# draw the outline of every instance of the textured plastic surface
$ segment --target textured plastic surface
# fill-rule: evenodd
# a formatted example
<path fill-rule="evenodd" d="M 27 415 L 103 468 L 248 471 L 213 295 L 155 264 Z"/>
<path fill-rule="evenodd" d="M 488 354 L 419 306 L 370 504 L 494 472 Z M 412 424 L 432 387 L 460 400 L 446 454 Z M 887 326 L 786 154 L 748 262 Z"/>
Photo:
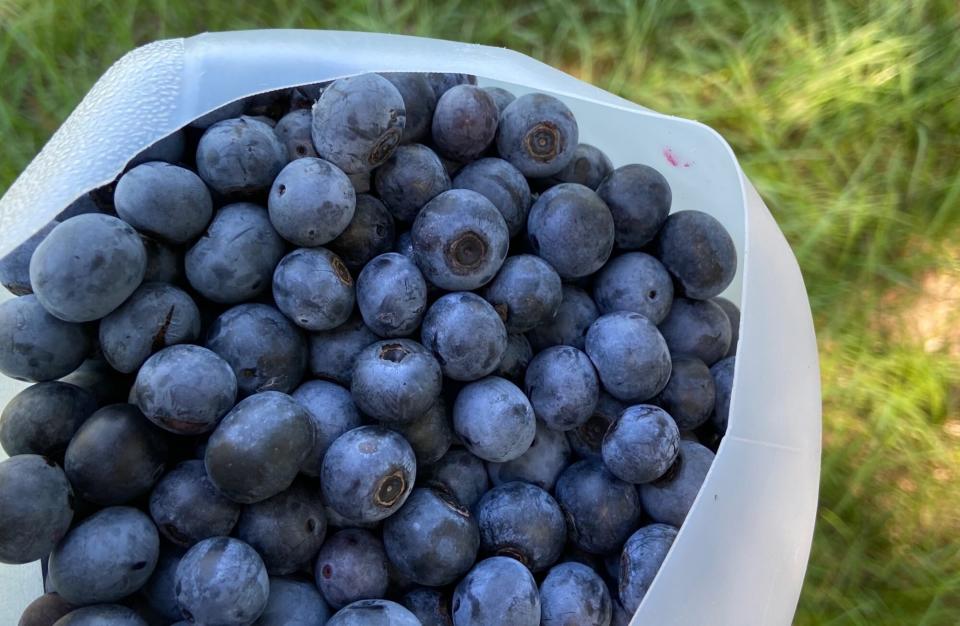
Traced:
<path fill-rule="evenodd" d="M 820 466 L 820 385 L 814 329 L 802 278 L 790 248 L 722 137 L 703 124 L 652 112 L 511 50 L 394 35 L 314 31 L 249 31 L 201 35 L 183 40 L 161 41 L 130 52 L 107 72 L 0 201 L 0 255 L 17 245 L 83 193 L 115 179 L 130 159 L 158 139 L 227 102 L 261 92 L 371 71 L 444 71 L 476 74 L 483 84 L 500 85 L 517 92 L 540 91 L 556 94 L 572 108 L 580 123 L 582 140 L 604 148 L 616 165 L 637 161 L 655 166 L 668 178 L 674 193 L 674 210 L 700 209 L 720 219 L 733 235 L 741 261 L 737 277 L 726 295 L 742 305 L 741 335 L 729 430 L 701 492 L 657 578 L 634 619 L 634 624 L 720 625 L 789 624 L 794 613 L 807 562 L 815 518 Z M 0 623 L 14 623 L 23 607 L 41 590 L 38 564 L 19 567 L 0 566 Z M 4 402 L 23 385 L 5 380 L 0 384 L 0 402 Z"/>

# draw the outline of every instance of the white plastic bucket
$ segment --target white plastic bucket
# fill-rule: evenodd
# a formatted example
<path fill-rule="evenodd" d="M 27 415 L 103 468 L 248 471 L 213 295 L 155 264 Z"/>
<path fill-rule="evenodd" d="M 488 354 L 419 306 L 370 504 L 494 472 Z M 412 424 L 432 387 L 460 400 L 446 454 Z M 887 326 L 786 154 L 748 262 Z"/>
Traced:
<path fill-rule="evenodd" d="M 501 85 L 515 92 L 542 91 L 563 99 L 577 116 L 583 141 L 600 146 L 617 166 L 632 162 L 651 164 L 665 175 L 673 189 L 673 210 L 696 209 L 715 215 L 731 232 L 741 260 L 737 276 L 725 295 L 742 307 L 740 339 L 728 430 L 700 494 L 633 623 L 656 625 L 774 625 L 791 623 L 806 568 L 816 514 L 820 461 L 821 402 L 817 351 L 811 314 L 800 270 L 782 234 L 725 140 L 704 124 L 650 111 L 511 50 L 405 36 L 331 31 L 267 30 L 207 34 L 158 42 L 133 50 L 110 68 L 0 200 L 0 257 L 34 233 L 79 196 L 117 178 L 131 158 L 159 139 L 225 103 L 257 93 L 367 72 L 418 71 L 471 73 L 483 84 Z M 39 563 L 22 566 L 0 566 L 0 623 L 13 625 L 26 605 L 42 592 Z M 4 404 L 24 385 L 4 379 L 0 384 L 0 403 Z"/>

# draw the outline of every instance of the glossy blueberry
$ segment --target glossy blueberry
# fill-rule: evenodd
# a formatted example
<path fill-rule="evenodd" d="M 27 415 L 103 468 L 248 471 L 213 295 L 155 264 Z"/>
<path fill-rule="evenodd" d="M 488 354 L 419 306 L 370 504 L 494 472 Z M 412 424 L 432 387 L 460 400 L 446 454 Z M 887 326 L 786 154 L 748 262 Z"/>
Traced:
<path fill-rule="evenodd" d="M 430 481 L 441 484 L 465 507 L 472 509 L 489 487 L 489 479 L 483 460 L 463 448 L 452 448 L 438 461 L 430 467 Z"/>
<path fill-rule="evenodd" d="M 601 459 L 601 448 L 603 437 L 612 422 L 629 406 L 601 390 L 599 396 L 597 405 L 592 415 L 587 421 L 576 428 L 565 432 L 573 451 L 582 459 Z"/>
<path fill-rule="evenodd" d="M 77 431 L 66 450 L 64 470 L 78 496 L 101 505 L 111 505 L 124 503 L 149 491 L 163 473 L 167 459 L 168 446 L 164 433 L 150 423 L 136 406 L 125 404 L 116 404 L 102 408 L 89 417 Z"/>
<path fill-rule="evenodd" d="M 518 387 L 505 379 L 490 376 L 463 387 L 456 399 L 453 410 L 453 425 L 455 431 L 469 451 L 486 461 L 503 462 L 518 458 L 528 450 L 535 437 L 536 421 L 530 402 Z"/>
<path fill-rule="evenodd" d="M 553 566 L 541 584 L 540 591 L 542 617 L 541 626 L 566 626 L 574 624 L 578 626 L 609 626 L 612 613 L 612 607 L 610 595 L 606 585 L 597 573 L 584 564 L 568 562 Z"/>
<path fill-rule="evenodd" d="M 562 299 L 561 278 L 545 260 L 535 256 L 523 254 L 507 258 L 498 274 L 485 290 L 485 297 L 504 318 L 507 331 L 513 333 L 521 333 L 531 330 L 542 323 L 553 320 L 559 309 Z"/>
<path fill-rule="evenodd" d="M 468 164 L 459 171 L 453 181 L 452 186 L 456 189 L 467 189 L 480 193 L 492 202 L 505 219 L 511 237 L 518 235 L 526 225 L 527 217 L 531 204 L 531 194 L 529 186 L 522 173 L 508 162 L 497 158 L 483 158 Z"/>
<path fill-rule="evenodd" d="M 717 219 L 703 212 L 692 210 L 685 210 L 670 215 L 664 223 L 655 241 L 657 256 L 675 279 L 681 293 L 689 298 L 705 300 L 718 295 L 732 282 L 737 269 L 737 252 L 730 234 Z"/>
<path fill-rule="evenodd" d="M 323 626 L 328 622 L 331 612 L 321 593 L 313 583 L 293 578 L 271 577 L 269 581 L 270 593 L 268 603 L 260 617 L 252 626 Z"/>
<path fill-rule="evenodd" d="M 639 486 L 639 490 L 644 509 L 654 521 L 671 525 L 680 528 L 700 489 L 714 458 L 714 453 L 698 443 L 682 440 L 676 464 L 660 480 Z"/>
<path fill-rule="evenodd" d="M 421 416 L 408 423 L 390 425 L 391 429 L 395 430 L 404 436 L 414 451 L 418 464 L 424 465 L 436 462 L 444 455 L 453 443 L 454 435 L 451 426 L 451 420 L 447 410 L 446 403 L 441 396 L 429 410 Z"/>
<path fill-rule="evenodd" d="M 573 114 L 568 107 L 555 97 L 539 93 L 531 93 L 518 98 L 505 108 L 501 117 L 497 139 L 497 145 L 500 155 L 529 177 L 545 177 L 555 175 L 566 167 L 574 157 L 579 137 L 578 126 Z"/>
<path fill-rule="evenodd" d="M 326 535 L 327 523 L 324 512 L 324 505 L 318 489 L 302 481 L 295 483 L 287 490 L 263 501 L 244 507 L 234 533 L 236 537 L 253 547 L 260 555 L 270 575 L 283 575 L 290 574 L 311 562 L 323 544 Z"/>
<path fill-rule="evenodd" d="M 454 592 L 452 605 L 453 613 L 453 625 L 458 626 L 483 626 L 489 624 L 509 624 L 513 626 L 539 626 L 541 618 L 540 598 L 535 579 L 519 561 L 504 556 L 495 556 L 479 562 L 458 585 Z"/>
<path fill-rule="evenodd" d="M 227 310 L 213 323 L 208 332 L 207 347 L 230 364 L 237 378 L 240 396 L 266 391 L 290 392 L 298 386 L 306 369 L 307 345 L 302 332 L 276 309 L 265 304 L 243 304 Z"/>
<path fill-rule="evenodd" d="M 310 372 L 315 376 L 335 381 L 343 385 L 350 385 L 357 359 L 361 351 L 380 339 L 364 324 L 360 315 L 355 315 L 342 325 L 334 329 L 311 334 L 310 338 L 309 361 Z"/>
<path fill-rule="evenodd" d="M 148 606 L 160 617 L 168 621 L 179 620 L 183 617 L 176 599 L 175 584 L 176 580 L 176 570 L 181 560 L 183 553 L 181 549 L 162 545 L 157 563 L 152 575 L 142 588 L 141 592 Z"/>
<path fill-rule="evenodd" d="M 610 211 L 596 193 L 581 184 L 564 183 L 551 188 L 541 195 L 531 208 L 527 224 L 529 241 L 535 253 L 551 264 L 562 278 L 569 279 L 584 277 L 597 271 L 607 262 L 613 249 L 614 237 L 614 224 Z"/>
<path fill-rule="evenodd" d="M 567 533 L 563 512 L 552 496 L 540 487 L 524 482 L 509 482 L 492 489 L 483 496 L 477 505 L 476 513 L 480 531 L 481 548 L 486 553 L 514 557 L 535 572 L 548 568 L 558 560 L 563 551 Z"/>
<path fill-rule="evenodd" d="M 338 79 L 325 90 L 313 108 L 313 141 L 319 155 L 349 174 L 368 172 L 379 166 L 389 158 L 400 142 L 405 125 L 406 114 L 402 94 L 386 79 L 374 73 Z"/>
<path fill-rule="evenodd" d="M 425 74 L 410 72 L 397 72 L 380 74 L 398 90 L 402 97 L 406 116 L 401 142 L 408 143 L 420 141 L 429 133 L 438 98 Z"/>
<path fill-rule="evenodd" d="M 443 289 L 452 290 L 470 290 L 478 288 L 492 280 L 506 258 L 509 244 L 509 231 L 502 215 L 488 199 L 477 192 L 465 189 L 455 189 L 440 194 L 423 207 L 415 220 L 411 231 L 416 262 L 427 280 Z"/>
<path fill-rule="evenodd" d="M 501 114 L 507 106 L 515 100 L 516 96 L 507 90 L 499 87 L 484 87 L 483 89 L 493 98 Z"/>
<path fill-rule="evenodd" d="M 401 222 L 411 222 L 425 204 L 441 193 L 450 189 L 451 183 L 450 178 L 436 154 L 429 148 L 420 144 L 410 144 L 399 147 L 390 158 L 374 173 L 374 185 L 378 195 L 393 216 Z"/>
<path fill-rule="evenodd" d="M 635 613 L 661 566 L 677 535 L 677 528 L 666 524 L 651 524 L 636 531 L 625 544 L 619 562 L 619 598 L 625 610 L 630 613 Z"/>
<path fill-rule="evenodd" d="M 72 322 L 85 322 L 102 318 L 120 306 L 136 289 L 142 281 L 146 267 L 146 252 L 138 233 L 126 223 L 112 216 L 101 214 L 84 214 L 69 219 L 56 226 L 36 249 L 30 261 L 30 278 L 34 293 L 45 309 L 58 318 Z"/>
<path fill-rule="evenodd" d="M 699 427 L 707 421 L 714 409 L 716 388 L 710 369 L 700 360 L 692 357 L 673 357 L 671 376 L 666 386 L 658 397 L 656 403 L 669 413 L 681 431 L 689 431 Z"/>
<path fill-rule="evenodd" d="M 650 405 L 638 405 L 627 408 L 611 425 L 604 436 L 602 446 L 602 456 L 605 466 L 619 479 L 635 484 L 652 482 L 665 474 L 675 461 L 679 448 L 679 430 L 670 415 L 661 408 Z"/>
<path fill-rule="evenodd" d="M 421 331 L 424 346 L 433 352 L 439 362 L 445 376 L 460 381 L 478 380 L 494 371 L 502 359 L 507 347 L 507 331 L 501 317 L 491 304 L 475 294 L 467 292 L 456 292 L 443 296 L 430 306 L 424 319 Z"/>
<path fill-rule="evenodd" d="M 407 499 L 416 479 L 416 461 L 412 448 L 401 435 L 380 426 L 365 426 L 346 432 L 330 446 L 323 461 L 321 473 L 321 482 L 325 502 L 347 518 L 365 522 L 383 519 L 395 513 Z"/>
<path fill-rule="evenodd" d="M 427 307 L 427 284 L 422 274 L 413 261 L 400 254 L 391 252 L 376 257 L 365 266 L 357 280 L 357 303 L 361 314 L 367 326 L 382 337 L 401 337 L 410 335 L 419 327 Z"/>
<path fill-rule="evenodd" d="M 434 357 L 423 345 L 408 339 L 395 339 L 371 344 L 358 355 L 352 378 L 351 391 L 357 406 L 365 413 L 386 423 L 408 423 L 424 414 L 434 403 L 441 393 L 442 377 L 440 365 Z"/>
<path fill-rule="evenodd" d="M 719 296 L 711 299 L 712 301 L 722 308 L 726 314 L 730 322 L 731 330 L 731 337 L 730 346 L 724 357 L 736 356 L 739 339 L 739 330 L 741 314 L 738 306 L 729 300 Z"/>
<path fill-rule="evenodd" d="M 311 247 L 322 245 L 332 241 L 347 228 L 354 216 L 356 204 L 356 192 L 348 176 L 330 162 L 313 156 L 295 160 L 285 166 L 273 182 L 268 199 L 270 221 L 282 237 L 298 246 Z"/>
<path fill-rule="evenodd" d="M 672 199 L 672 194 L 669 182 L 655 169 L 643 164 L 629 164 L 612 171 L 597 188 L 597 192 L 611 210 L 616 227 L 616 243 L 619 248 L 627 250 L 639 250 L 653 239 L 669 215 Z"/>
<path fill-rule="evenodd" d="M 308 381 L 293 392 L 292 397 L 305 408 L 313 423 L 316 434 L 315 443 L 300 471 L 308 476 L 319 477 L 323 458 L 327 450 L 334 440 L 344 433 L 361 425 L 361 416 L 348 389 L 329 381 Z"/>
<path fill-rule="evenodd" d="M 18 626 L 53 626 L 57 620 L 68 614 L 76 608 L 64 600 L 56 592 L 49 592 L 35 599 L 26 607 L 19 620 Z"/>
<path fill-rule="evenodd" d="M 581 143 L 575 148 L 573 157 L 566 167 L 550 178 L 550 182 L 563 183 L 576 183 L 586 186 L 595 191 L 613 170 L 612 162 L 602 150 L 590 144 Z"/>
<path fill-rule="evenodd" d="M 336 254 L 324 248 L 300 248 L 286 255 L 277 266 L 273 279 L 273 294 L 278 308 L 297 325 L 305 329 L 315 331 L 330 330 L 346 322 L 352 312 L 355 303 L 354 280 L 348 268 Z"/>
<path fill-rule="evenodd" d="M 176 571 L 176 596 L 184 616 L 190 623 L 209 624 L 250 624 L 261 615 L 267 604 L 270 591 L 269 577 L 263 562 L 255 550 L 240 540 L 226 537 L 216 537 L 202 541 L 191 548 L 184 556 Z"/>
<path fill-rule="evenodd" d="M 585 349 L 596 369 L 606 391 L 616 398 L 626 402 L 641 402 L 652 398 L 666 386 L 671 372 L 671 360 L 667 342 L 650 320 L 639 313 L 622 311 L 602 316 L 592 324 L 586 336 Z"/>
<path fill-rule="evenodd" d="M 388 600 L 378 599 L 369 599 L 355 602 L 338 611 L 328 622 L 328 626 L 420 626 L 420 621 L 408 610 L 401 605 Z"/>
<path fill-rule="evenodd" d="M 368 261 L 381 254 L 391 251 L 394 244 L 395 228 L 393 217 L 380 200 L 370 195 L 359 193 L 356 198 L 356 209 L 353 218 L 347 228 L 337 238 L 330 242 L 327 247 L 341 258 L 351 272 L 358 273 Z"/>
<path fill-rule="evenodd" d="M 475 560 L 480 544 L 480 537 L 477 522 L 466 508 L 446 491 L 430 488 L 418 488 L 413 490 L 403 507 L 385 521 L 383 539 L 387 557 L 403 576 L 418 584 L 438 587 L 453 583 L 467 572 Z"/>
<path fill-rule="evenodd" d="M 594 284 L 594 299 L 601 314 L 606 314 L 618 311 L 630 311 L 642 314 L 655 324 L 660 324 L 670 311 L 674 293 L 672 280 L 668 272 L 656 258 L 641 252 L 630 252 L 614 258 L 600 271 Z"/>
<path fill-rule="evenodd" d="M 75 610 L 56 621 L 52 626 L 147 626 L 147 622 L 132 609 L 125 606 L 112 604 L 103 604 L 94 606 L 85 607 Z"/>
<path fill-rule="evenodd" d="M 599 385 L 595 369 L 589 358 L 581 351 L 570 346 L 554 346 L 539 353 L 531 361 L 525 374 L 525 388 L 536 415 L 549 427 L 559 431 L 570 430 L 586 422 L 593 413 L 598 401 Z"/>
<path fill-rule="evenodd" d="M 121 177 L 114 193 L 114 205 L 118 216 L 139 231 L 174 244 L 183 244 L 199 236 L 210 222 L 213 212 L 213 203 L 209 192 L 203 181 L 190 170 L 161 161 L 153 161 L 136 166 Z"/>
<path fill-rule="evenodd" d="M 402 604 L 413 613 L 423 626 L 452 626 L 452 618 L 450 614 L 450 603 L 449 594 L 435 589 L 420 587 L 405 594 L 402 599 Z"/>
<path fill-rule="evenodd" d="M 497 486 L 514 481 L 520 481 L 532 484 L 548 491 L 552 491 L 557 478 L 571 461 L 572 455 L 570 446 L 564 433 L 548 428 L 542 421 L 537 420 L 535 437 L 529 449 L 518 458 L 502 463 L 488 463 L 487 467 L 492 483 Z"/>
<path fill-rule="evenodd" d="M 149 501 L 149 512 L 162 535 L 176 545 L 187 548 L 202 540 L 212 537 L 229 535 L 236 524 L 241 512 L 241 506 L 222 495 L 213 485 L 201 460 L 188 460 L 177 465 L 159 481 L 152 491 Z"/>
<path fill-rule="evenodd" d="M 274 132 L 280 141 L 285 147 L 288 161 L 309 157 L 318 157 L 312 141 L 312 115 L 310 109 L 296 109 L 285 115 L 279 120 L 274 128 Z"/>
<path fill-rule="evenodd" d="M 60 382 L 45 382 L 28 387 L 13 397 L 0 414 L 0 444 L 7 455 L 34 454 L 56 458 L 62 457 L 72 436 L 84 421 L 96 410 L 97 404 L 95 396 L 87 390 L 71 384 Z"/>
<path fill-rule="evenodd" d="M 606 554 L 618 549 L 639 526 L 641 515 L 640 498 L 634 486 L 618 479 L 598 460 L 584 460 L 570 466 L 559 477 L 555 491 L 555 497 L 565 514 L 569 539 L 577 547 L 594 554 Z"/>
<path fill-rule="evenodd" d="M 156 528 L 145 513 L 130 507 L 110 507 L 97 512 L 71 529 L 50 555 L 48 566 L 51 584 L 66 601 L 78 605 L 117 601 L 140 589 L 152 575 L 159 556 L 159 538 Z"/>
<path fill-rule="evenodd" d="M 494 374 L 515 383 L 522 381 L 526 369 L 533 356 L 533 351 L 529 341 L 523 333 L 508 334 L 507 347 L 501 360 Z"/>
<path fill-rule="evenodd" d="M 183 159 L 186 142 L 185 134 L 183 129 L 179 129 L 169 134 L 148 147 L 131 160 L 129 165 L 133 166 L 152 161 L 161 161 L 169 163 L 178 163 Z"/>
<path fill-rule="evenodd" d="M 0 462 L 0 562 L 10 564 L 30 563 L 46 556 L 67 532 L 74 514 L 71 487 L 63 471 L 51 461 L 38 455 L 22 454 Z"/>
<path fill-rule="evenodd" d="M 204 462 L 210 480 L 218 490 L 232 500 L 246 504 L 260 502 L 285 490 L 291 485 L 315 443 L 315 432 L 312 420 L 305 409 L 290 396 L 274 391 L 265 391 L 251 396 L 240 402 L 220 423 L 210 437 L 205 452 Z"/>
<path fill-rule="evenodd" d="M 591 325 L 600 315 L 596 305 L 587 292 L 580 288 L 572 285 L 564 284 L 562 288 L 562 299 L 556 315 L 553 319 L 544 323 L 528 332 L 527 337 L 534 351 L 538 352 L 555 345 L 569 345 L 580 350 L 584 350 L 586 333 Z"/>
<path fill-rule="evenodd" d="M 245 116 L 218 122 L 208 128 L 200 139 L 196 155 L 197 171 L 204 182 L 218 193 L 225 196 L 249 195 L 267 190 L 287 162 L 287 149 L 269 125 L 255 118 Z"/>
<path fill-rule="evenodd" d="M 473 75 L 458 73 L 428 73 L 424 75 L 434 92 L 435 95 L 438 99 L 448 90 L 458 85 L 477 85 L 477 78 Z"/>
<path fill-rule="evenodd" d="M 720 360 L 727 353 L 731 340 L 731 328 L 729 319 L 720 306 L 713 301 L 675 298 L 669 314 L 660 325 L 660 330 L 672 355 L 696 357 L 710 366 Z"/>
<path fill-rule="evenodd" d="M 440 153 L 446 157 L 461 162 L 469 162 L 482 155 L 495 139 L 500 113 L 495 101 L 489 93 L 482 89 L 473 85 L 458 85 L 446 91 L 438 100 L 432 122 L 432 137 Z"/>
<path fill-rule="evenodd" d="M 726 358 L 711 366 L 710 372 L 715 385 L 716 394 L 714 408 L 711 418 L 713 425 L 721 434 L 726 432 L 728 424 L 731 394 L 736 360 L 735 356 Z"/>
<path fill-rule="evenodd" d="M 338 609 L 358 600 L 383 597 L 386 593 L 388 585 L 388 562 L 382 541 L 371 533 L 365 530 L 353 528 L 339 531 L 328 539 L 319 552 L 314 570 L 317 586 L 331 607 Z"/>
<path fill-rule="evenodd" d="M 31 259 L 36 248 L 57 225 L 59 221 L 52 221 L 0 259 L 0 284 L 14 295 L 21 296 L 33 293 L 33 289 L 30 281 L 29 268 Z"/>

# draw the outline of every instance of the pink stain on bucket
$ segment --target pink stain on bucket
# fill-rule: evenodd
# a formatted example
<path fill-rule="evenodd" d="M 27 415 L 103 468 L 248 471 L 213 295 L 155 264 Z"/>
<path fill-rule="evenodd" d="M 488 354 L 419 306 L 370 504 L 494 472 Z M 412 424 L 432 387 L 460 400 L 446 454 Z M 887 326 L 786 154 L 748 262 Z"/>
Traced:
<path fill-rule="evenodd" d="M 668 163 L 674 167 L 680 167 L 689 168 L 692 164 L 692 162 L 685 161 L 681 162 L 679 158 L 673 151 L 670 147 L 665 147 L 663 150 L 663 154 Z"/>

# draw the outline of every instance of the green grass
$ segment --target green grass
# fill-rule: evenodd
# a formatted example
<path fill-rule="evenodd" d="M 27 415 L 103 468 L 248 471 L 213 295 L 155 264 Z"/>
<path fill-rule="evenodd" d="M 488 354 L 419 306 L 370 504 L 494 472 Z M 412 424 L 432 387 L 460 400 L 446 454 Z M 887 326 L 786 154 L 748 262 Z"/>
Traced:
<path fill-rule="evenodd" d="M 824 393 L 824 451 L 820 517 L 809 571 L 796 620 L 797 624 L 955 624 L 960 611 L 960 329 L 960 225 L 960 10 L 954 0 L 843 2 L 835 0 L 769 2 L 765 0 L 658 2 L 544 0 L 527 4 L 490 1 L 271 2 L 243 5 L 233 2 L 178 3 L 162 0 L 75 2 L 0 0 L 0 189 L 5 189 L 105 68 L 133 46 L 155 39 L 211 30 L 275 26 L 400 32 L 507 46 L 529 54 L 654 109 L 700 120 L 718 129 L 733 146 L 794 247 L 806 277 L 820 338 Z"/>

